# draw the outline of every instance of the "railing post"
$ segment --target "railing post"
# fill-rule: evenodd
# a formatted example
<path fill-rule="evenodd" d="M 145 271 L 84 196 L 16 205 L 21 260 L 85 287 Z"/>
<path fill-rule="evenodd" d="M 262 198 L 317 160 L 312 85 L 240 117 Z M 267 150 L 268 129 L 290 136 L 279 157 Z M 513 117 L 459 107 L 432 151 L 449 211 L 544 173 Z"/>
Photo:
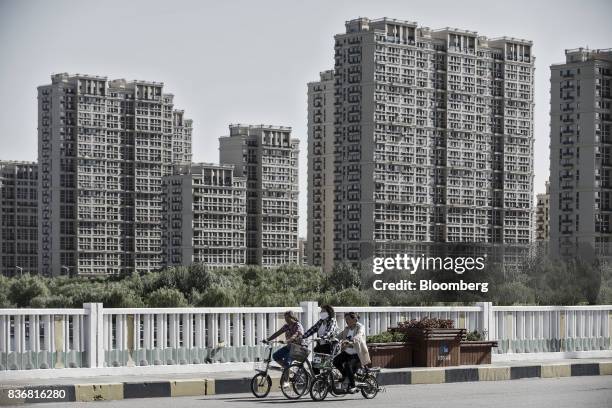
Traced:
<path fill-rule="evenodd" d="M 103 337 L 103 326 L 102 322 L 103 316 L 103 307 L 102 303 L 85 303 L 83 307 L 87 312 L 87 321 L 82 330 L 84 331 L 85 339 L 84 343 L 87 356 L 87 367 L 92 368 L 103 367 L 104 360 Z"/>
<path fill-rule="evenodd" d="M 304 330 L 308 330 L 317 320 L 318 307 L 318 303 L 315 301 L 306 301 L 304 302 L 300 302 L 300 306 L 302 309 L 302 317 L 301 321 L 303 326 L 304 326 Z"/>
<path fill-rule="evenodd" d="M 97 303 L 96 306 L 97 310 L 96 315 L 97 328 L 96 332 L 97 336 L 96 335 L 97 350 L 96 355 L 97 363 L 97 367 L 104 367 L 105 361 L 104 337 L 104 312 L 103 303 Z M 110 326 L 109 324 L 109 330 L 112 330 Z"/>
<path fill-rule="evenodd" d="M 493 324 L 492 324 L 494 316 L 493 315 L 492 302 L 478 302 L 478 305 L 481 309 L 480 315 L 481 321 L 481 332 L 486 332 L 486 340 L 492 340 L 493 336 L 491 329 L 493 328 Z"/>

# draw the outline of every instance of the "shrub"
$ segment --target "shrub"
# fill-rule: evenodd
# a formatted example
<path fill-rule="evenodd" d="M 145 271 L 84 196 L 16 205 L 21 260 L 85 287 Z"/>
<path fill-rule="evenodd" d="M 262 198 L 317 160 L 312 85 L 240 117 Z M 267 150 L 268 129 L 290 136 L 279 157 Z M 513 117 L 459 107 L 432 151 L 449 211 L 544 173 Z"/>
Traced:
<path fill-rule="evenodd" d="M 484 333 L 475 330 L 471 332 L 468 332 L 466 336 L 466 341 L 480 341 L 484 340 Z"/>
<path fill-rule="evenodd" d="M 401 322 L 397 325 L 399 329 L 409 329 L 413 328 L 422 329 L 429 329 L 450 328 L 454 328 L 454 321 L 449 319 L 444 319 L 424 317 L 420 320 L 413 319 L 408 321 Z"/>
<path fill-rule="evenodd" d="M 367 343 L 380 343 L 401 342 L 405 341 L 405 333 L 386 331 L 375 335 L 367 336 Z"/>
<path fill-rule="evenodd" d="M 184 307 L 188 305 L 187 300 L 181 291 L 177 289 L 173 288 L 160 288 L 155 291 L 150 293 L 147 297 L 147 305 L 150 307 Z"/>
<path fill-rule="evenodd" d="M 47 297 L 50 293 L 45 279 L 38 276 L 30 276 L 28 273 L 13 280 L 8 295 L 9 299 L 18 307 L 29 307 L 31 300 L 37 297 Z"/>
<path fill-rule="evenodd" d="M 352 288 L 359 288 L 361 284 L 360 272 L 352 267 L 348 264 L 343 262 L 335 264 L 331 272 L 327 278 L 327 287 L 335 291 L 340 291 Z"/>

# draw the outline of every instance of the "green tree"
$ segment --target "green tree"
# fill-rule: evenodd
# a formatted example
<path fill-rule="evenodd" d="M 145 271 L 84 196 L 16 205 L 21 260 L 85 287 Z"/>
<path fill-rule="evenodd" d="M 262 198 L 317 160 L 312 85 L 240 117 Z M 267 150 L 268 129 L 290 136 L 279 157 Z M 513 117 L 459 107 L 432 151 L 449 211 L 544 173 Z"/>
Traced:
<path fill-rule="evenodd" d="M 103 300 L 104 307 L 117 308 L 122 308 L 145 307 L 144 303 L 141 297 L 136 294 L 133 290 L 126 287 L 121 284 L 117 284 L 113 283 L 107 289 L 108 291 L 104 297 Z"/>
<path fill-rule="evenodd" d="M 11 308 L 15 305 L 10 301 L 9 297 L 11 282 L 11 280 L 3 275 L 0 275 L 0 308 Z"/>
<path fill-rule="evenodd" d="M 360 272 L 356 269 L 352 267 L 347 263 L 342 262 L 334 265 L 333 269 L 327 278 L 327 287 L 332 290 L 336 291 L 340 291 L 351 288 L 359 288 L 361 285 L 361 279 Z"/>
<path fill-rule="evenodd" d="M 31 300 L 30 305 L 33 308 L 68 308 L 75 307 L 74 303 L 72 298 L 67 297 L 63 295 L 49 295 L 47 296 L 37 296 Z"/>
<path fill-rule="evenodd" d="M 181 291 L 175 288 L 159 288 L 147 296 L 146 301 L 147 306 L 152 307 L 183 307 L 188 306 L 187 300 Z"/>
<path fill-rule="evenodd" d="M 367 293 L 353 287 L 336 292 L 329 292 L 325 293 L 318 298 L 319 304 L 330 304 L 336 306 L 369 306 L 369 301 Z"/>
<path fill-rule="evenodd" d="M 32 299 L 39 296 L 45 297 L 49 295 L 49 290 L 47 287 L 45 279 L 38 276 L 33 276 L 26 274 L 14 279 L 11 283 L 10 290 L 8 296 L 9 300 L 18 307 L 28 307 Z"/>

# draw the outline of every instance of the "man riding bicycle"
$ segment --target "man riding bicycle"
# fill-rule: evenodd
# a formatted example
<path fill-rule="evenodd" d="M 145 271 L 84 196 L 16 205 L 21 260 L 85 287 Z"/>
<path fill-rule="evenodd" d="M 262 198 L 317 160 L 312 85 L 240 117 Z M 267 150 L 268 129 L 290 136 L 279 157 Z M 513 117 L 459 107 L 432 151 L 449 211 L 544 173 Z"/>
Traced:
<path fill-rule="evenodd" d="M 346 326 L 344 330 L 339 336 L 342 352 L 334 358 L 333 363 L 336 368 L 341 372 L 345 379 L 348 379 L 348 386 L 347 393 L 354 393 L 358 391 L 355 386 L 355 373 L 360 365 L 367 366 L 371 362 L 366 343 L 365 327 L 358 321 L 359 317 L 357 313 L 353 312 L 349 312 L 345 314 Z"/>
<path fill-rule="evenodd" d="M 281 367 L 286 368 L 291 364 L 292 360 L 290 356 L 290 348 L 291 344 L 295 344 L 304 345 L 303 339 L 304 331 L 303 327 L 291 310 L 284 313 L 284 317 L 286 324 L 282 326 L 279 330 L 267 338 L 264 342 L 269 342 L 284 333 L 285 335 L 285 341 L 286 345 L 278 350 L 273 354 L 273 358 Z"/>

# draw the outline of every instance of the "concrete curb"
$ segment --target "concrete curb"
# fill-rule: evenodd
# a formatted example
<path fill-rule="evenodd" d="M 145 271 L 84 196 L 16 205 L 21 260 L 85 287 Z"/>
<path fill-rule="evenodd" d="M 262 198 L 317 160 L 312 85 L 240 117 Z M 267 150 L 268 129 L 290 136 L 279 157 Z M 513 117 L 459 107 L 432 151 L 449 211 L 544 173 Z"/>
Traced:
<path fill-rule="evenodd" d="M 98 383 L 63 385 L 17 386 L 0 388 L 0 406 L 30 403 L 88 401 L 104 401 L 134 398 L 169 397 L 250 393 L 250 377 L 245 378 L 201 378 L 146 382 Z M 527 364 L 523 366 L 489 366 L 479 367 L 475 366 L 432 368 L 415 368 L 384 370 L 378 375 L 379 385 L 435 384 L 461 382 L 515 380 L 525 378 L 555 378 L 560 377 L 612 375 L 612 362 L 595 363 Z M 273 378 L 273 391 L 278 390 L 278 378 Z"/>

